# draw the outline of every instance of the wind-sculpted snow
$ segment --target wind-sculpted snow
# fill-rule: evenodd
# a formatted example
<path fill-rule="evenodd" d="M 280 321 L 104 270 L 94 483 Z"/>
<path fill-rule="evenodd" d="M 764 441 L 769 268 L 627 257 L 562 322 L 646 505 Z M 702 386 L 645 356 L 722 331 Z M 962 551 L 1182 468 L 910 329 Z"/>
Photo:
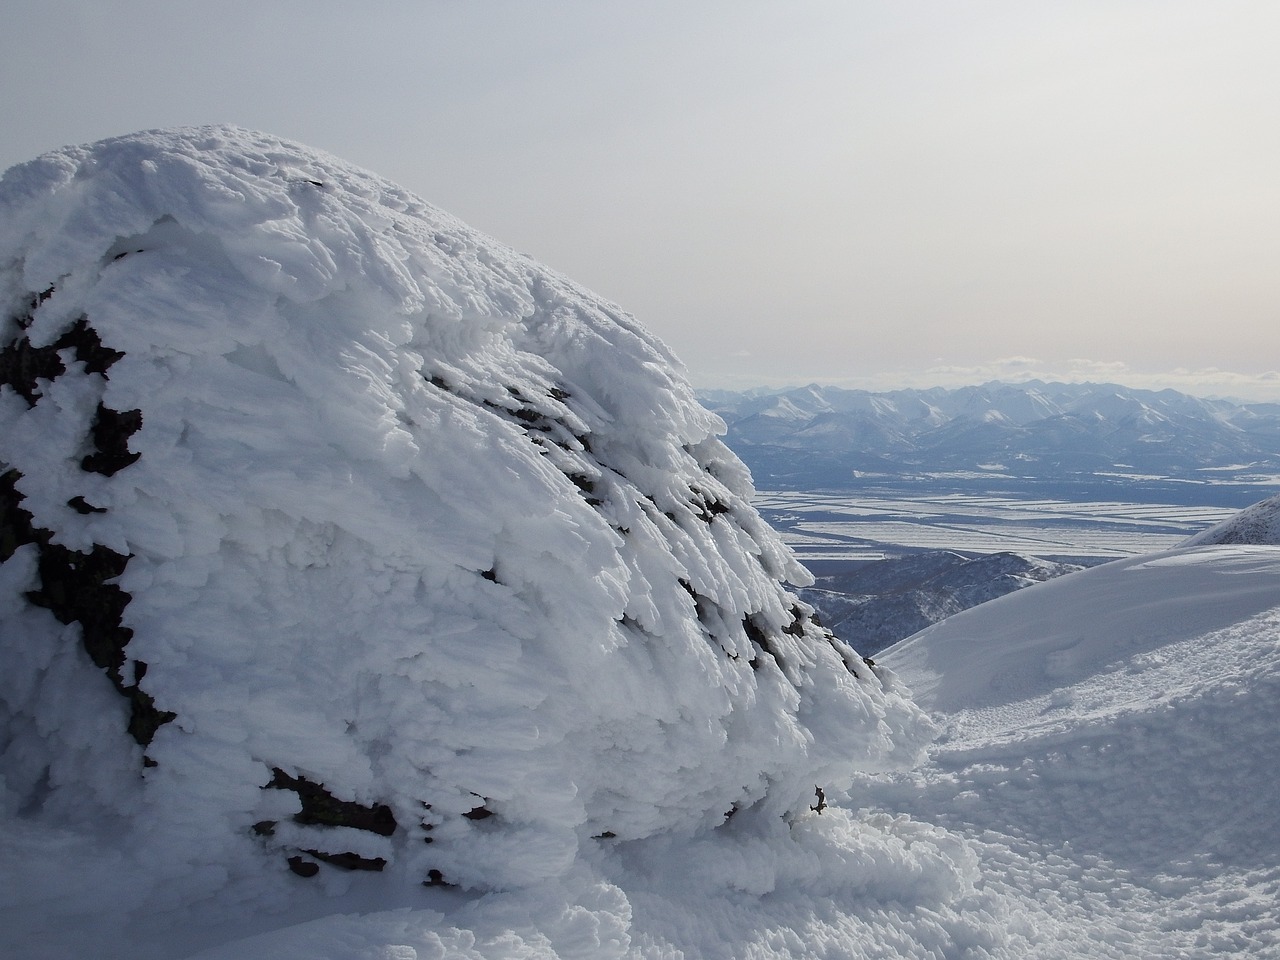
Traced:
<path fill-rule="evenodd" d="M 0 468 L 4 480 L 0 537 L 0 744 L 4 793 L 8 931 L 34 957 L 41 943 L 86 937 L 97 956 L 147 954 L 140 917 L 170 916 L 198 929 L 187 908 L 203 899 L 218 917 L 377 888 L 386 903 L 562 882 L 583 861 L 648 837 L 702 843 L 754 823 L 770 858 L 838 855 L 785 853 L 824 842 L 786 835 L 844 792 L 855 772 L 909 765 L 932 730 L 923 715 L 848 646 L 821 629 L 783 584 L 810 579 L 750 506 L 750 476 L 715 435 L 723 425 L 697 405 L 670 352 L 618 309 L 382 180 L 306 148 L 228 127 L 147 133 L 56 152 L 9 171 L 0 185 Z M 58 908 L 24 909 L 47 898 L 82 920 L 42 929 Z M 707 866 L 738 886 L 733 866 Z"/>

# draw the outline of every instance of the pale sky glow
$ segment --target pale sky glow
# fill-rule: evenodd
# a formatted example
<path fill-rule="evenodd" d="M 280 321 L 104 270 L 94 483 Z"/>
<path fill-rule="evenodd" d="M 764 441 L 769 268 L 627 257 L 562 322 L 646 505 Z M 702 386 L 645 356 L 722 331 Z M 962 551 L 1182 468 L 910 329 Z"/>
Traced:
<path fill-rule="evenodd" d="M 152 127 L 229 121 L 299 140 L 370 168 L 618 302 L 677 350 L 701 386 L 829 382 L 881 387 L 963 382 L 995 375 L 1099 379 L 1280 402 L 1280 56 L 1280 6 L 1268 0 L 873 2 L 838 0 L 605 3 L 508 0 L 185 2 L 10 0 L 0 41 L 0 168 L 58 146 Z"/>

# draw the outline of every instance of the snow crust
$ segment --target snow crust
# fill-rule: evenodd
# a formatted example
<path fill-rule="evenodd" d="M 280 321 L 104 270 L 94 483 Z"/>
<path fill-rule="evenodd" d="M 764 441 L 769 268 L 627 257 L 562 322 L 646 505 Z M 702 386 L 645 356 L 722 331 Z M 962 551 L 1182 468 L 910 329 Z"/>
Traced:
<path fill-rule="evenodd" d="M 95 956 L 179 953 L 155 929 L 215 925 L 342 895 L 412 903 L 565 882 L 584 861 L 632 841 L 711 845 L 728 818 L 770 827 L 756 847 L 759 871 L 711 855 L 703 871 L 730 885 L 769 886 L 773 860 L 840 857 L 840 843 L 801 826 L 821 788 L 838 798 L 858 771 L 909 766 L 932 732 L 928 721 L 846 645 L 821 629 L 784 585 L 811 579 L 750 506 L 750 475 L 716 436 L 724 425 L 697 404 L 670 351 L 617 308 L 381 179 L 306 148 L 232 127 L 150 132 L 59 151 L 8 171 L 0 185 L 0 304 L 5 312 L 0 464 L 11 487 L 0 587 L 0 760 L 3 764 L 7 928 L 30 956 L 92 942 Z M 84 586 L 93 568 L 114 563 L 111 575 Z M 90 659 L 91 633 L 109 647 Z"/>

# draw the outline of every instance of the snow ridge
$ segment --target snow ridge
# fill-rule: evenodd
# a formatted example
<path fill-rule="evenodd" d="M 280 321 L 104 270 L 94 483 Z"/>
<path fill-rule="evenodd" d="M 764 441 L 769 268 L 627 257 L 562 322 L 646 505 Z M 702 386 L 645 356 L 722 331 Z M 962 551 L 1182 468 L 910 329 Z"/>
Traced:
<path fill-rule="evenodd" d="M 0 183 L 0 512 L 0 756 L 5 814 L 98 850 L 89 877 L 123 860 L 147 866 L 148 891 L 103 893 L 103 914 L 214 897 L 280 909 L 301 877 L 334 894 L 365 874 L 448 890 L 515 890 L 565 875 L 590 850 L 644 837 L 714 835 L 732 815 L 769 821 L 811 814 L 817 784 L 835 799 L 858 772 L 909 765 L 932 731 L 924 716 L 848 646 L 820 628 L 785 585 L 810 578 L 750 506 L 750 475 L 716 435 L 724 425 L 697 404 L 668 349 L 615 307 L 381 179 L 311 149 L 231 127 L 146 132 L 50 154 L 9 171 Z"/>

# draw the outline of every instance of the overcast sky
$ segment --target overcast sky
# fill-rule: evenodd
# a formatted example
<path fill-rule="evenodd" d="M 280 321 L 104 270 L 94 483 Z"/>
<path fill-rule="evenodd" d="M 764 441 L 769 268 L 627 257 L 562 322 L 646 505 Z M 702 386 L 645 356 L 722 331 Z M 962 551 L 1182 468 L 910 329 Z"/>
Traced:
<path fill-rule="evenodd" d="M 580 0 L 153 1 L 8 0 L 0 40 L 0 168 L 59 146 L 158 126 L 231 122 L 299 140 L 371 169 L 618 302 L 677 350 L 699 386 L 827 382 L 882 387 L 1048 376 L 1121 382 L 1280 401 L 1280 52 L 1280 4 L 1272 0 L 876 0 Z"/>

